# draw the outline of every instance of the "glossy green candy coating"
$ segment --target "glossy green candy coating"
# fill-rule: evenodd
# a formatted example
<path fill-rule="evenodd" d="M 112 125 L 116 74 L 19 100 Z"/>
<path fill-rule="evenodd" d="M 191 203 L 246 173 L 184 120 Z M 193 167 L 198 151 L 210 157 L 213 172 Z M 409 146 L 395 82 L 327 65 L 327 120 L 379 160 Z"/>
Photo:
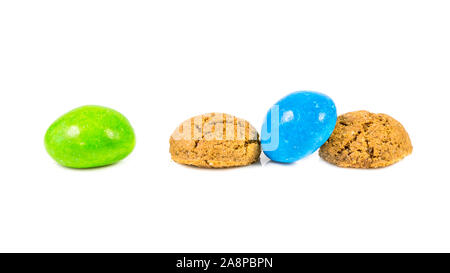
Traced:
<path fill-rule="evenodd" d="M 112 109 L 99 106 L 82 106 L 71 111 L 63 115 L 52 124 L 47 131 L 45 137 L 45 146 L 50 156 L 60 164 L 67 167 L 76 168 L 89 168 L 109 165 L 117 162 L 124 158 L 131 153 L 135 145 L 135 134 L 128 120 L 120 113 Z"/>

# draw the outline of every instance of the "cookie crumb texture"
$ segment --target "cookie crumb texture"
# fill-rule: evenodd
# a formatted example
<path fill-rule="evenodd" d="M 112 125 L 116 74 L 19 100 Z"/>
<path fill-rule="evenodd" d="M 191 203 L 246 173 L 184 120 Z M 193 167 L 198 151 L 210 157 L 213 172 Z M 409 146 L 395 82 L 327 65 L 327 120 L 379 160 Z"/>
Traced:
<path fill-rule="evenodd" d="M 249 165 L 257 161 L 260 157 L 261 149 L 258 132 L 249 122 L 231 115 L 219 113 L 210 113 L 190 118 L 190 119 L 183 122 L 173 133 L 170 138 L 170 151 L 172 159 L 177 163 L 206 168 L 222 168 L 235 167 Z"/>
<path fill-rule="evenodd" d="M 385 114 L 377 114 L 366 111 L 356 111 L 340 115 L 337 120 L 336 126 L 332 134 L 325 144 L 319 149 L 319 155 L 325 160 L 340 167 L 359 168 L 379 168 L 391 165 L 399 161 L 408 155 L 412 153 L 413 148 L 408 134 L 402 125 L 395 119 Z"/>

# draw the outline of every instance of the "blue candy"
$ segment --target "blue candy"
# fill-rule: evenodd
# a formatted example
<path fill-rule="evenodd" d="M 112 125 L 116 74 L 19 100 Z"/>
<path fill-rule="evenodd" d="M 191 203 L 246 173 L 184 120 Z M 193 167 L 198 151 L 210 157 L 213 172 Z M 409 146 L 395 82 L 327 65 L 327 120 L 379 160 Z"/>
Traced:
<path fill-rule="evenodd" d="M 325 95 L 317 92 L 305 91 L 298 91 L 290 94 L 278 101 L 268 112 L 262 127 L 261 136 L 261 144 L 265 155 L 274 161 L 286 163 L 294 162 L 313 153 L 324 144 L 333 132 L 337 118 L 336 108 L 332 99 Z"/>

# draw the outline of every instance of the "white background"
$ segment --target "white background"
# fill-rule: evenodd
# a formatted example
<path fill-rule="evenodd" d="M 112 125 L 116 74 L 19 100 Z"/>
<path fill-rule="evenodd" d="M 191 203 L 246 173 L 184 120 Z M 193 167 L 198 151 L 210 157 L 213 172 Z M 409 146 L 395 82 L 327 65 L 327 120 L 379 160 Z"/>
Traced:
<path fill-rule="evenodd" d="M 448 177 L 449 144 L 448 95 L 450 88 L 450 9 L 448 1 L 90 1 L 1 1 L 0 9 L 0 251 L 187 252 L 347 252 L 450 251 L 450 185 Z M 315 154 L 292 165 L 279 165 L 262 158 L 261 163 L 249 167 L 224 170 L 206 170 L 182 166 L 170 161 L 169 136 L 178 124 L 192 116 L 213 111 L 229 113 L 248 120 L 259 130 L 268 108 L 284 95 L 296 90 L 312 90 L 324 92 L 334 99 L 339 114 L 362 109 L 390 114 L 404 124 L 413 141 L 413 154 L 394 166 L 378 170 L 341 169 L 326 163 Z M 134 153 L 118 164 L 93 170 L 74 170 L 60 167 L 47 155 L 43 143 L 44 132 L 56 118 L 73 108 L 88 104 L 96 104 L 111 107 L 123 113 L 131 122 L 138 137 Z"/>

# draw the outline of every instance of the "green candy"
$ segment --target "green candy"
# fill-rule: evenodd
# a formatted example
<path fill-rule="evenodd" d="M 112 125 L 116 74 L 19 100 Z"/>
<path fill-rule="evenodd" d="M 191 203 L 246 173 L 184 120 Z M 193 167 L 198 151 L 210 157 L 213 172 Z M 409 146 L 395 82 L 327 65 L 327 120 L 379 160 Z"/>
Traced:
<path fill-rule="evenodd" d="M 45 147 L 50 156 L 60 164 L 67 167 L 76 168 L 89 168 L 103 166 L 113 164 L 121 160 L 131 153 L 135 145 L 135 135 L 130 123 L 123 115 L 112 109 L 100 106 L 89 106 L 91 105 L 77 108 L 65 114 L 55 121 L 48 129 L 45 136 Z"/>

